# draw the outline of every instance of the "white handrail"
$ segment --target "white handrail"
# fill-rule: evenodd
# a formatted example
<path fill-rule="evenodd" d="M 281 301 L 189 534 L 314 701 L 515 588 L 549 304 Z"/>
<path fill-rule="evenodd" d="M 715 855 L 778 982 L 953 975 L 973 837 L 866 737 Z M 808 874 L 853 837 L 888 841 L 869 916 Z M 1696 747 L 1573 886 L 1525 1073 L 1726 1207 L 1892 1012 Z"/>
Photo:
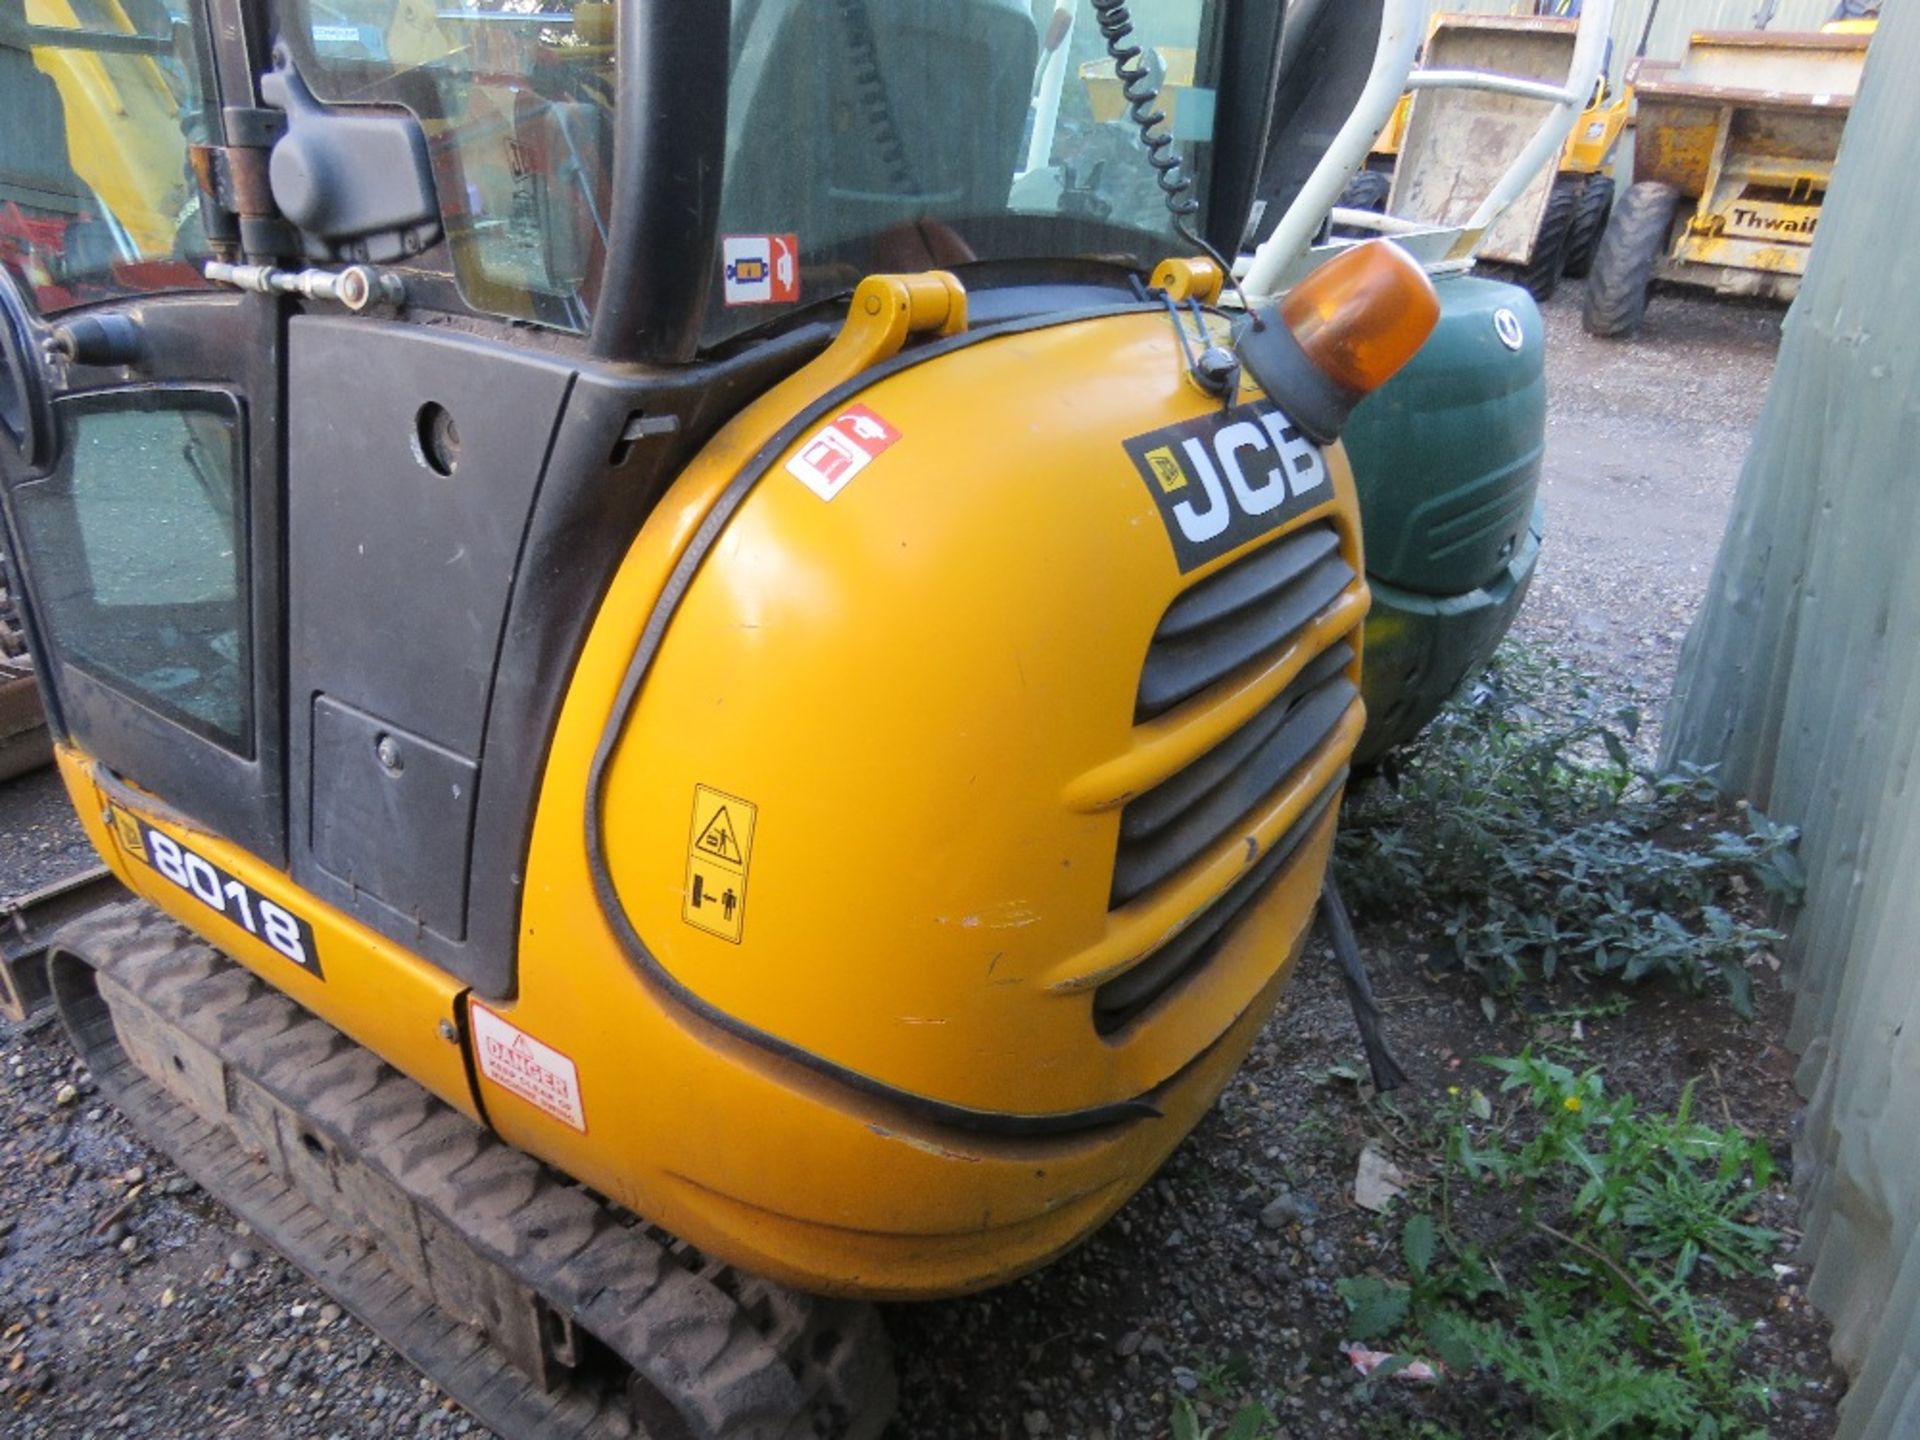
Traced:
<path fill-rule="evenodd" d="M 1335 206 L 1328 214 L 1334 224 L 1370 229 L 1386 235 L 1424 233 L 1432 232 L 1436 227 L 1427 222 L 1410 220 L 1374 211 Z"/>
<path fill-rule="evenodd" d="M 1380 34 L 1372 67 L 1360 98 L 1268 239 L 1256 250 L 1241 284 L 1252 303 L 1276 295 L 1288 263 L 1307 248 L 1354 172 L 1363 164 L 1378 134 L 1390 118 L 1403 92 L 1423 37 L 1427 11 L 1425 0 L 1383 0 Z"/>
<path fill-rule="evenodd" d="M 1254 252 L 1242 278 L 1250 303 L 1272 298 L 1285 286 L 1297 259 L 1307 251 L 1352 175 L 1358 170 L 1407 89 L 1470 88 L 1514 95 L 1546 103 L 1550 108 L 1539 127 L 1457 235 L 1468 243 L 1449 258 L 1464 260 L 1472 255 L 1499 214 L 1514 201 L 1541 166 L 1560 153 L 1598 81 L 1615 0 L 1588 0 L 1582 8 L 1566 82 L 1560 86 L 1487 72 L 1456 70 L 1415 71 L 1413 64 L 1427 24 L 1427 0 L 1383 0 L 1381 30 L 1372 68 L 1358 102 L 1267 240 Z M 1429 233 L 1442 228 L 1385 217 L 1370 227 L 1385 233 Z"/>
<path fill-rule="evenodd" d="M 1414 72 L 1408 78 L 1408 89 L 1460 88 L 1531 98 L 1557 104 L 1581 97 L 1564 87 L 1521 77 L 1479 71 L 1421 69 Z"/>
<path fill-rule="evenodd" d="M 1050 163 L 1056 134 L 1076 19 L 1076 8 L 1056 5 L 1055 23 L 1063 23 L 1064 29 L 1055 48 L 1042 58 L 1034 105 L 1033 125 L 1023 175 L 1044 168 Z"/>

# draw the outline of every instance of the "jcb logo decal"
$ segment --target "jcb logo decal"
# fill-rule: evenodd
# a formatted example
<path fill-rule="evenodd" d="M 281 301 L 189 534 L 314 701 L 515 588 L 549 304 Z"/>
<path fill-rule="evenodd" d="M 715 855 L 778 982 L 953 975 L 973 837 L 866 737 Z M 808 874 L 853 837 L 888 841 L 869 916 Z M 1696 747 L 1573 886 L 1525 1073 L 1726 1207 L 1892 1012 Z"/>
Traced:
<path fill-rule="evenodd" d="M 1186 486 L 1185 474 L 1171 447 L 1164 446 L 1147 453 L 1144 458 L 1153 477 L 1158 480 L 1161 490 L 1169 494 Z"/>
<path fill-rule="evenodd" d="M 1328 498 L 1328 473 L 1322 453 L 1275 406 L 1265 401 L 1202 417 L 1127 440 L 1123 445 L 1144 479 L 1167 528 L 1180 570 L 1185 573 L 1255 538 Z"/>

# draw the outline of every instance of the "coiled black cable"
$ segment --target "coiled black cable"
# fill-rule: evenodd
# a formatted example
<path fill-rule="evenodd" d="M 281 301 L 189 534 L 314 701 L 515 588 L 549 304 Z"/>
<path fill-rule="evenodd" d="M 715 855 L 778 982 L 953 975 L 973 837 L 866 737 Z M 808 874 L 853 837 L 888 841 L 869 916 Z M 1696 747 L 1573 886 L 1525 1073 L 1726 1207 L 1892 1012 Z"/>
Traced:
<path fill-rule="evenodd" d="M 1262 324 L 1235 277 L 1231 266 L 1214 246 L 1191 227 L 1188 220 L 1201 209 L 1192 177 L 1186 174 L 1172 133 L 1164 127 L 1169 117 L 1157 107 L 1159 93 L 1144 58 L 1146 48 L 1133 42 L 1134 29 L 1127 0 L 1091 0 L 1098 26 L 1114 65 L 1131 122 L 1135 124 L 1177 234 L 1212 258 L 1257 329 Z"/>
<path fill-rule="evenodd" d="M 1144 61 L 1145 47 L 1132 42 L 1133 24 L 1126 0 L 1091 0 L 1099 27 L 1115 69 L 1132 123 L 1138 128 L 1149 165 L 1154 169 L 1168 209 L 1182 233 L 1186 237 L 1185 218 L 1198 213 L 1201 204 L 1193 194 L 1193 180 L 1185 174 L 1172 133 L 1162 128 L 1169 117 L 1156 107 L 1160 91 L 1153 85 L 1150 69 Z"/>
<path fill-rule="evenodd" d="M 881 68 L 876 40 L 865 0 L 840 0 L 839 8 L 855 90 L 855 103 L 865 119 L 874 145 L 894 191 L 904 196 L 913 196 L 917 189 L 905 144 L 897 125 L 888 89 Z"/>

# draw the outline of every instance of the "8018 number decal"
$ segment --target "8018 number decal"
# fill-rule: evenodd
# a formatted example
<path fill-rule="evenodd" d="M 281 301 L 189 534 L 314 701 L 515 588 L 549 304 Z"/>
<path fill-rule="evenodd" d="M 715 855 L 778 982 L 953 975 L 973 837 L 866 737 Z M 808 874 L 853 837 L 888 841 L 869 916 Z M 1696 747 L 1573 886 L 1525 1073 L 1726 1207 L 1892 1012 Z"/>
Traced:
<path fill-rule="evenodd" d="M 270 948 L 317 978 L 324 979 L 311 924 L 171 837 L 154 829 L 136 816 L 115 809 L 113 819 L 123 846 L 176 886 L 219 915 L 266 943 Z"/>

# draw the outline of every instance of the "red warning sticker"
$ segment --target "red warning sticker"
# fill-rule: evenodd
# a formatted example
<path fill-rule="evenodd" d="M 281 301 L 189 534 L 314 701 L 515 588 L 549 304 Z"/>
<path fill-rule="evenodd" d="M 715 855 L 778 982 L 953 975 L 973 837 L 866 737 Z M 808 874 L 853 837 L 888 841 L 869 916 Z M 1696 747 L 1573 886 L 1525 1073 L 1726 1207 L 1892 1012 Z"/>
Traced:
<path fill-rule="evenodd" d="M 723 237 L 723 299 L 728 307 L 796 302 L 800 295 L 798 236 L 788 235 L 735 235 Z"/>
<path fill-rule="evenodd" d="M 809 438 L 784 467 L 824 501 L 831 501 L 868 465 L 901 439 L 901 433 L 865 405 L 852 405 Z"/>
<path fill-rule="evenodd" d="M 483 1077 L 582 1133 L 587 1133 L 576 1066 L 563 1054 L 529 1035 L 477 1002 L 470 1004 L 470 1017 L 478 1067 Z"/>

